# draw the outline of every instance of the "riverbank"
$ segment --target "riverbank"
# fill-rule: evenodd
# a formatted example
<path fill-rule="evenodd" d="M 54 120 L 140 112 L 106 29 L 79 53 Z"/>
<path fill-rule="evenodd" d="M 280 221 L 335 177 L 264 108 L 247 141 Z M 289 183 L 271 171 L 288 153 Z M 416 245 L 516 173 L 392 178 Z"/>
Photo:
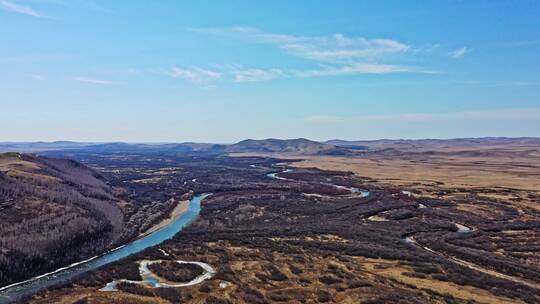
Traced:
<path fill-rule="evenodd" d="M 185 201 L 180 201 L 174 209 L 170 213 L 168 218 L 164 219 L 160 222 L 139 235 L 139 239 L 145 236 L 161 229 L 165 227 L 170 224 L 184 214 L 188 210 L 189 206 L 189 200 L 183 200 Z"/>

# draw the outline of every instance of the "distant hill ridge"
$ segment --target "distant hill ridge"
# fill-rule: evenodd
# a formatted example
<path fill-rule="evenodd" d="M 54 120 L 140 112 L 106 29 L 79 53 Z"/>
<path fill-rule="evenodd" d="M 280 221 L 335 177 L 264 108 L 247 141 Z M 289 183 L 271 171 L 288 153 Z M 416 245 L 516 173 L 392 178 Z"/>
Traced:
<path fill-rule="evenodd" d="M 304 155 L 348 155 L 362 153 L 369 151 L 379 151 L 391 148 L 399 150 L 420 148 L 434 148 L 454 146 L 469 147 L 498 144 L 531 145 L 540 144 L 540 138 L 528 137 L 515 138 L 497 137 L 485 137 L 480 138 L 432 139 L 405 139 L 355 140 L 351 141 L 335 139 L 324 142 L 315 141 L 303 138 L 289 139 L 279 139 L 271 138 L 258 140 L 254 139 L 248 139 L 232 144 L 198 143 L 193 142 L 175 143 L 126 143 L 122 142 L 90 143 L 64 141 L 50 142 L 0 142 L 0 152 L 29 152 L 62 151 L 66 156 L 68 152 L 81 153 L 137 153 L 160 154 L 205 154 L 212 155 L 230 153 L 284 153 Z M 388 154 L 392 151 L 383 151 Z"/>
<path fill-rule="evenodd" d="M 225 152 L 268 152 L 291 153 L 310 155 L 337 155 L 348 154 L 348 149 L 337 147 L 333 145 L 314 141 L 303 138 L 293 139 L 275 139 L 274 138 L 261 140 L 247 139 L 226 147 Z"/>
<path fill-rule="evenodd" d="M 213 154 L 253 152 L 266 153 L 285 153 L 311 155 L 342 155 L 349 154 L 350 150 L 344 147 L 339 147 L 331 144 L 318 142 L 303 138 L 291 139 L 277 139 L 271 138 L 261 140 L 249 139 L 243 140 L 237 143 L 228 145 L 223 144 L 197 143 L 190 142 L 180 143 L 151 144 L 114 142 L 106 143 L 83 143 L 59 142 L 47 143 L 43 142 L 25 143 L 0 143 L 0 151 L 16 151 L 27 152 L 56 151 L 60 150 L 64 151 L 94 153 L 201 153 Z"/>

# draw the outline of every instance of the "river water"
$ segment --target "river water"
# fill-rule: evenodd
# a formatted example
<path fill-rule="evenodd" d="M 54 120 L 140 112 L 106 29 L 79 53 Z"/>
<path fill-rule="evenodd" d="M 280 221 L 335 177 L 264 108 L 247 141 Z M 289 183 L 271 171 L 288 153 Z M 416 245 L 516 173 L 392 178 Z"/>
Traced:
<path fill-rule="evenodd" d="M 149 247 L 155 246 L 172 237 L 190 223 L 197 218 L 200 212 L 200 204 L 202 200 L 210 194 L 200 194 L 192 197 L 187 211 L 169 224 L 158 230 L 139 239 L 133 241 L 125 245 L 100 255 L 84 261 L 75 263 L 71 265 L 43 275 L 38 276 L 28 280 L 3 287 L 0 288 L 0 303 L 7 303 L 21 297 L 26 296 L 53 285 L 69 281 L 76 276 L 121 259 L 141 251 Z"/>

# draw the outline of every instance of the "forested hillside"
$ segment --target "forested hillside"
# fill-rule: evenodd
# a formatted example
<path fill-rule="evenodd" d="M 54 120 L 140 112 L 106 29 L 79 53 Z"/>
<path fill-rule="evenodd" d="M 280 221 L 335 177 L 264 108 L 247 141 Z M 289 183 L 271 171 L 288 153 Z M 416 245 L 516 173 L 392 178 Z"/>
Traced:
<path fill-rule="evenodd" d="M 16 153 L 0 154 L 0 287 L 19 281 L 92 256 L 113 245 L 122 232 L 124 221 L 122 212 L 117 201 L 112 193 L 112 189 L 97 172 L 75 161 L 41 157 Z"/>

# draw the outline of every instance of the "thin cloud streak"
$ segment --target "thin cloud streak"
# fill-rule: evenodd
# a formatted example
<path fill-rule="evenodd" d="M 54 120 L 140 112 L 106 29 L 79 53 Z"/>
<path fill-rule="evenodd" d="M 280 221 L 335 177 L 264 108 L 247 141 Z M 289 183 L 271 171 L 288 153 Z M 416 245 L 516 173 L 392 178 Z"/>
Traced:
<path fill-rule="evenodd" d="M 39 18 L 43 18 L 52 19 L 52 17 L 43 14 L 33 9 L 32 7 L 18 4 L 16 2 L 12 1 L 4 0 L 0 0 L 0 6 L 1 6 L 6 10 L 16 13 Z"/>
<path fill-rule="evenodd" d="M 286 77 L 286 74 L 280 69 L 271 69 L 267 70 L 261 69 L 248 69 L 244 70 L 239 70 L 234 72 L 234 82 L 253 82 L 266 81 L 273 80 L 279 78 Z"/>
<path fill-rule="evenodd" d="M 213 70 L 208 69 L 197 66 L 193 66 L 186 68 L 173 67 L 165 73 L 171 77 L 185 80 L 198 85 L 211 83 L 220 80 L 224 80 L 239 83 L 255 82 L 276 80 L 282 78 L 299 78 L 353 76 L 352 75 L 372 74 L 379 75 L 395 73 L 411 73 L 438 74 L 441 72 L 426 70 L 415 67 L 381 64 L 356 64 L 332 66 L 322 66 L 317 69 L 295 70 L 285 70 L 277 68 L 261 69 L 263 68 L 246 68 L 237 64 L 228 64 L 224 65 L 213 65 Z"/>
<path fill-rule="evenodd" d="M 526 120 L 533 121 L 540 121 L 540 108 L 514 108 L 510 109 L 503 109 L 479 111 L 440 113 L 413 113 L 382 115 L 369 115 L 349 117 L 339 116 L 316 115 L 305 118 L 305 121 L 312 123 L 329 124 L 338 123 L 381 122 L 391 121 L 414 122 L 435 121 L 448 120 L 452 121 L 473 120 L 517 120 L 522 121 Z"/>
<path fill-rule="evenodd" d="M 466 54 L 472 52 L 472 49 L 466 47 L 462 47 L 462 48 L 457 49 L 450 52 L 448 54 L 451 58 L 458 59 L 462 57 Z"/>
<path fill-rule="evenodd" d="M 218 80 L 222 77 L 222 72 L 204 69 L 196 66 L 192 66 L 188 68 L 174 67 L 172 68 L 166 73 L 170 76 L 174 78 L 178 78 L 186 80 L 192 83 L 201 85 L 206 84 L 213 81 Z"/>
<path fill-rule="evenodd" d="M 104 85 L 111 85 L 118 84 L 118 83 L 106 80 L 95 79 L 86 77 L 82 77 L 78 76 L 76 77 L 72 77 L 69 79 L 76 81 L 86 83 Z"/>
<path fill-rule="evenodd" d="M 297 71 L 296 75 L 300 77 L 310 77 L 333 76 L 341 76 L 365 74 L 380 74 L 378 75 L 396 73 L 416 73 L 437 74 L 440 72 L 420 69 L 421 68 L 403 66 L 386 64 L 370 64 L 361 63 L 357 64 L 353 64 L 342 66 L 325 66 L 319 69 L 302 71 Z"/>

